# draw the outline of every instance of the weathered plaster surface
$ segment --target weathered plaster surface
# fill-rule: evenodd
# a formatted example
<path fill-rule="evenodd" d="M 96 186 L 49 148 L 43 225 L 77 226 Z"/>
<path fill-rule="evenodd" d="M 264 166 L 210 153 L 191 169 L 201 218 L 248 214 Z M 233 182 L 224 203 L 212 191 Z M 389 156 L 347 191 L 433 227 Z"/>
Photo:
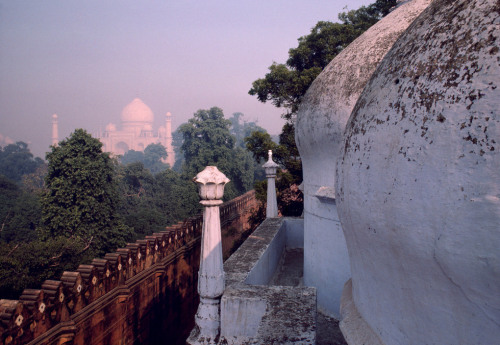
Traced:
<path fill-rule="evenodd" d="M 346 244 L 338 218 L 334 198 L 335 165 L 340 150 L 342 135 L 349 116 L 365 85 L 381 60 L 399 36 L 432 0 L 415 0 L 406 2 L 371 28 L 352 43 L 333 60 L 315 80 L 304 97 L 298 114 L 296 128 L 296 141 L 303 161 L 304 185 L 305 254 L 304 279 L 306 285 L 318 287 L 318 305 L 327 314 L 338 318 L 342 287 L 350 275 L 350 270 Z"/>
<path fill-rule="evenodd" d="M 500 339 L 500 114 L 500 54 L 500 2 L 492 0 L 435 0 L 399 39 L 378 67 L 357 103 L 347 126 L 337 176 L 337 202 L 351 261 L 353 300 L 359 313 L 385 344 L 494 344 Z"/>
<path fill-rule="evenodd" d="M 300 220 L 285 218 L 267 218 L 232 256 L 225 262 L 224 267 L 226 274 L 226 287 L 221 302 L 221 335 L 220 344 L 242 345 L 247 344 L 315 344 L 316 340 L 316 289 L 308 287 L 274 286 L 267 285 L 275 273 L 282 253 L 286 247 L 296 247 L 300 239 Z"/>
<path fill-rule="evenodd" d="M 344 286 L 341 301 L 341 320 L 339 324 L 340 328 L 345 339 L 348 344 L 359 344 L 380 345 L 384 345 L 378 336 L 377 336 L 359 313 L 353 300 L 352 295 L 352 279 L 349 279 Z"/>

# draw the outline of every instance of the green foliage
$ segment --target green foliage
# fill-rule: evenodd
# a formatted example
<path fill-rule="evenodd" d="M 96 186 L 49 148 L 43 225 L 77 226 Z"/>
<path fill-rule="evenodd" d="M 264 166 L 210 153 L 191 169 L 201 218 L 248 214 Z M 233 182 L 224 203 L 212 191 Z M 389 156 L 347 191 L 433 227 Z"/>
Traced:
<path fill-rule="evenodd" d="M 250 136 L 252 132 L 256 132 L 256 131 L 265 133 L 266 131 L 265 129 L 257 125 L 257 121 L 246 121 L 242 118 L 244 118 L 244 114 L 240 112 L 236 112 L 238 113 L 233 113 L 233 116 L 229 119 L 231 122 L 230 134 L 234 136 L 236 140 L 235 145 L 237 147 L 245 148 L 245 143 L 244 139 L 249 136 Z"/>
<path fill-rule="evenodd" d="M 186 179 L 180 174 L 171 170 L 167 170 L 155 176 L 157 188 L 158 207 L 163 213 L 166 220 L 166 225 L 171 225 L 192 216 L 198 214 L 201 210 L 201 206 L 199 203 L 199 198 L 196 184 L 192 182 L 192 178 Z"/>
<path fill-rule="evenodd" d="M 229 171 L 229 162 L 234 145 L 235 139 L 230 133 L 229 129 L 231 122 L 225 119 L 222 109 L 215 107 L 208 110 L 198 110 L 191 119 L 187 123 L 180 126 L 179 130 L 183 135 L 184 140 L 181 149 L 185 158 L 185 169 L 189 175 L 195 176 L 199 172 L 209 165 L 216 165 L 220 171 Z"/>
<path fill-rule="evenodd" d="M 241 148 L 237 149 L 234 148 L 235 138 L 230 132 L 231 121 L 225 119 L 222 109 L 214 107 L 208 110 L 199 110 L 194 115 L 186 124 L 181 125 L 178 130 L 183 136 L 184 141 L 181 146 L 181 150 L 184 156 L 183 176 L 191 178 L 208 166 L 214 165 L 232 181 L 225 186 L 224 200 L 229 200 L 249 190 L 253 184 L 254 170 L 254 164 L 250 153 Z"/>
<path fill-rule="evenodd" d="M 62 141 L 47 154 L 47 159 L 49 163 L 47 176 L 45 181 L 47 190 L 42 195 L 42 226 L 39 231 L 40 239 L 46 240 L 60 236 L 83 241 L 98 256 L 125 244 L 131 234 L 129 229 L 116 215 L 119 200 L 115 181 L 112 161 L 108 154 L 102 152 L 102 145 L 99 140 L 92 138 L 84 129 L 78 129 L 67 139 Z"/>
<path fill-rule="evenodd" d="M 338 17 L 341 23 L 334 23 L 326 21 L 320 21 L 312 29 L 309 35 L 298 38 L 298 46 L 289 50 L 289 57 L 286 64 L 273 63 L 269 68 L 269 72 L 264 77 L 253 82 L 252 87 L 249 92 L 250 95 L 256 95 L 259 101 L 264 102 L 270 101 L 277 107 L 284 107 L 287 112 L 282 115 L 289 120 L 297 111 L 302 98 L 315 78 L 329 62 L 354 40 L 381 18 L 388 13 L 389 9 L 396 5 L 396 0 L 378 0 L 367 7 L 363 6 L 356 10 L 340 13 Z"/>
<path fill-rule="evenodd" d="M 152 174 L 156 174 L 169 168 L 168 164 L 162 162 L 167 156 L 167 152 L 164 146 L 160 144 L 150 144 L 145 148 L 144 152 L 130 150 L 123 155 L 119 161 L 123 164 L 127 164 L 137 162 L 141 162 L 147 170 L 148 169 Z"/>
<path fill-rule="evenodd" d="M 25 191 L 32 193 L 40 193 L 44 190 L 45 186 L 45 177 L 49 168 L 45 162 L 42 165 L 38 166 L 36 170 L 32 173 L 24 174 L 22 178 L 22 186 Z"/>
<path fill-rule="evenodd" d="M 28 148 L 27 144 L 21 141 L 14 144 L 10 144 L 2 148 L 0 146 L 0 175 L 3 175 L 12 180 L 18 182 L 22 180 L 23 175 L 34 173 L 38 167 L 44 165 L 43 160 L 37 157 L 33 159 L 33 155 Z"/>
<path fill-rule="evenodd" d="M 376 0 L 373 4 L 339 14 L 340 23 L 321 21 L 314 26 L 309 34 L 298 39 L 298 47 L 289 49 L 289 57 L 285 64 L 274 63 L 269 67 L 269 71 L 264 77 L 253 82 L 248 94 L 257 96 L 258 100 L 262 102 L 271 101 L 274 106 L 284 108 L 286 112 L 282 115 L 287 121 L 280 135 L 279 146 L 272 142 L 270 136 L 260 133 L 254 133 L 245 139 L 246 146 L 253 154 L 257 161 L 267 159 L 267 150 L 273 150 L 273 159 L 285 168 L 278 173 L 277 180 L 277 189 L 278 207 L 283 215 L 300 215 L 302 211 L 302 194 L 296 186 L 302 181 L 302 173 L 301 162 L 295 142 L 294 135 L 293 117 L 298 111 L 302 98 L 313 81 L 322 70 L 345 48 L 371 26 L 388 13 L 391 8 L 396 5 L 397 0 Z M 255 187 L 262 189 L 262 183 Z"/>
<path fill-rule="evenodd" d="M 7 243 L 12 242 L 20 243 L 19 242 L 33 241 L 37 239 L 36 230 L 40 223 L 40 213 L 41 211 L 39 195 L 34 193 L 30 193 L 22 191 L 14 200 L 13 198 L 11 205 L 2 201 L 2 209 L 0 212 L 0 216 L 2 220 L 0 238 Z"/>
<path fill-rule="evenodd" d="M 179 130 L 179 129 L 182 125 L 177 129 L 177 130 L 172 133 L 173 142 L 172 143 L 175 155 L 175 161 L 174 165 L 172 169 L 177 172 L 181 172 L 185 161 L 183 151 L 182 153 L 181 148 L 183 141 L 183 135 Z"/>
<path fill-rule="evenodd" d="M 259 163 L 263 164 L 267 160 L 268 156 L 268 151 L 271 150 L 275 153 L 278 145 L 272 140 L 270 135 L 266 132 L 260 132 L 252 132 L 250 136 L 248 136 L 243 140 L 245 140 L 246 148 L 252 153 L 254 157 Z M 276 157 L 273 158 L 276 159 Z"/>
<path fill-rule="evenodd" d="M 156 174 L 167 169 L 168 169 L 169 165 L 161 161 L 166 159 L 168 155 L 166 149 L 163 145 L 159 144 L 150 144 L 145 148 L 144 153 L 144 164 L 146 168 L 150 170 L 152 174 Z"/>
<path fill-rule="evenodd" d="M 36 239 L 36 235 L 35 228 L 39 225 L 40 215 L 40 205 L 39 194 L 22 188 L 18 184 L 4 176 L 0 174 L 0 240 L 7 242 L 13 242 L 30 241 Z"/>
<path fill-rule="evenodd" d="M 142 238 L 146 235 L 163 230 L 167 226 L 194 215 L 199 211 L 199 200 L 195 184 L 189 179 L 183 179 L 180 174 L 169 169 L 154 175 L 139 162 L 117 167 L 121 204 L 119 212 L 127 225 L 133 228 L 135 239 Z"/>
<path fill-rule="evenodd" d="M 0 247 L 0 294 L 1 298 L 17 299 L 22 291 L 27 288 L 40 288 L 40 284 L 47 279 L 59 278 L 64 271 L 76 269 L 80 263 L 91 260 L 88 254 L 85 250 L 85 244 L 79 239 L 69 239 L 65 237 L 50 238 L 46 241 L 35 241 L 26 243 L 8 244 L 2 244 Z"/>
<path fill-rule="evenodd" d="M 294 126 L 290 123 L 286 123 L 283 127 L 279 144 L 274 143 L 269 134 L 265 133 L 255 132 L 249 137 L 245 138 L 245 140 L 248 150 L 252 152 L 255 159 L 262 163 L 268 159 L 268 150 L 273 150 L 273 160 L 285 169 L 278 169 L 276 184 L 278 207 L 281 213 L 286 216 L 300 216 L 303 208 L 303 198 L 302 194 L 297 187 L 302 181 L 302 166 L 298 150 L 295 144 L 294 135 Z M 267 183 L 264 181 L 255 183 L 254 187 L 258 199 L 263 202 L 266 202 Z"/>
<path fill-rule="evenodd" d="M 144 163 L 144 153 L 140 151 L 130 150 L 129 150 L 119 159 L 120 163 L 124 164 L 128 164 L 138 162 Z"/>

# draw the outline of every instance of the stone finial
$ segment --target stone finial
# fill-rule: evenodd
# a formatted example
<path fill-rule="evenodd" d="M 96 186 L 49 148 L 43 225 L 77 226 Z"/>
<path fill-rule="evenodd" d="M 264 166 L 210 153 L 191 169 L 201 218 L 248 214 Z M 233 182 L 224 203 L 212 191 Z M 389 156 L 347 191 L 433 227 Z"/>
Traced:
<path fill-rule="evenodd" d="M 277 167 L 278 169 L 279 165 L 273 161 L 272 156 L 272 150 L 269 150 L 268 153 L 268 161 L 261 167 L 265 168 L 266 173 L 266 177 L 268 175 L 276 175 Z"/>
<path fill-rule="evenodd" d="M 206 200 L 214 200 L 221 199 L 223 195 L 224 191 L 224 186 L 230 181 L 223 173 L 218 170 L 216 166 L 207 166 L 204 170 L 197 174 L 193 180 L 198 186 L 200 198 L 202 199 L 201 203 Z"/>
<path fill-rule="evenodd" d="M 268 150 L 268 160 L 263 166 L 265 169 L 267 180 L 267 199 L 266 214 L 266 218 L 273 218 L 278 217 L 278 211 L 276 193 L 275 184 L 276 172 L 279 165 L 272 160 L 272 150 Z"/>
<path fill-rule="evenodd" d="M 219 206 L 222 202 L 223 193 L 225 184 L 229 182 L 228 178 L 214 166 L 208 166 L 192 180 L 199 185 L 199 194 L 201 199 L 200 203 L 205 206 L 203 213 L 203 222 L 201 243 L 200 266 L 198 276 L 198 292 L 200 297 L 200 301 L 195 318 L 196 328 L 187 341 L 188 344 L 197 345 L 216 344 L 220 331 L 220 299 L 224 291 L 225 285 L 224 275 L 221 237 L 220 214 Z"/>

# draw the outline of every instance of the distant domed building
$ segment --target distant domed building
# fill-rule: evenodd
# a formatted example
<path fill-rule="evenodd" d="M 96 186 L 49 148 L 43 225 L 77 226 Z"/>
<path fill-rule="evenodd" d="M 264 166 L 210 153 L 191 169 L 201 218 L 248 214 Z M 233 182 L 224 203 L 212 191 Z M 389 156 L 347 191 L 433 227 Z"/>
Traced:
<path fill-rule="evenodd" d="M 121 117 L 121 127 L 119 131 L 114 123 L 110 123 L 105 127 L 105 131 L 99 135 L 99 139 L 103 144 L 103 151 L 110 152 L 116 155 L 122 155 L 130 150 L 143 151 L 149 144 L 161 144 L 166 148 L 168 155 L 166 162 L 172 167 L 175 161 L 175 155 L 172 145 L 171 115 L 169 112 L 166 114 L 165 125 L 160 127 L 157 132 L 153 132 L 154 113 L 140 98 L 136 98 L 122 110 Z"/>

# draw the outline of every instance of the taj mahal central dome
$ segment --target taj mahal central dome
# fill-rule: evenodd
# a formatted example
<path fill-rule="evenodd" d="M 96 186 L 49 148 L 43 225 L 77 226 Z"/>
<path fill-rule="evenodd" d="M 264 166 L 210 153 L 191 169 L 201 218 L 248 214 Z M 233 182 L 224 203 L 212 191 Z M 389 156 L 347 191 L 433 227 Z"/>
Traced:
<path fill-rule="evenodd" d="M 114 123 L 109 123 L 103 133 L 98 136 L 103 145 L 103 150 L 118 155 L 124 155 L 128 150 L 143 151 L 149 144 L 162 144 L 166 148 L 168 156 L 166 160 L 172 167 L 175 161 L 175 156 L 172 145 L 171 114 L 167 113 L 165 117 L 165 126 L 161 126 L 156 132 L 153 128 L 154 122 L 154 114 L 150 107 L 144 103 L 141 99 L 135 98 L 132 102 L 125 106 L 122 111 L 120 116 L 121 124 L 119 130 Z"/>
<path fill-rule="evenodd" d="M 129 122 L 137 123 L 141 123 L 145 124 L 147 123 L 152 124 L 154 120 L 154 115 L 151 109 L 139 98 L 135 98 L 133 101 L 123 108 L 121 115 L 121 119 L 122 123 L 131 123 Z"/>

